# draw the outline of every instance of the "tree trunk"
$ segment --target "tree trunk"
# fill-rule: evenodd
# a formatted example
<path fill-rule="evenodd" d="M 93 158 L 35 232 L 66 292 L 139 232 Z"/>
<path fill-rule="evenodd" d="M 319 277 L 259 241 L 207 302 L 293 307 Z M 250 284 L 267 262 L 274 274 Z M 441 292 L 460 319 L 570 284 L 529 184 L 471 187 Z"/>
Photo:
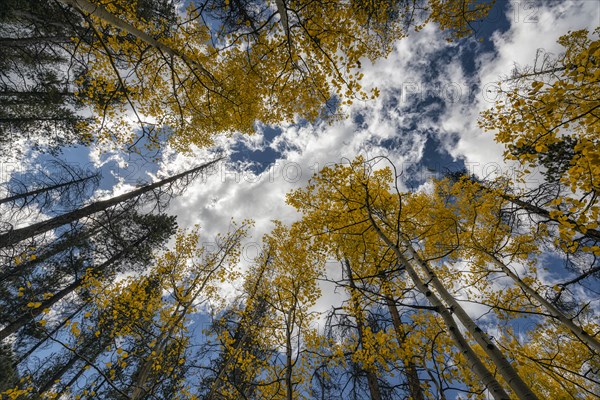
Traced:
<path fill-rule="evenodd" d="M 63 183 L 45 187 L 27 192 L 18 194 L 1 199 L 0 200 L 0 205 L 6 203 L 15 201 L 21 199 L 25 199 L 29 197 L 35 196 L 43 193 L 48 192 L 69 186 L 74 185 L 85 182 L 98 177 L 97 173 L 93 175 Z"/>
<path fill-rule="evenodd" d="M 66 250 L 70 248 L 84 243 L 88 239 L 99 231 L 99 229 L 93 229 L 82 232 L 79 232 L 71 238 L 62 240 L 58 243 L 54 244 L 47 250 L 43 253 L 35 257 L 36 258 L 17 265 L 13 268 L 5 272 L 0 275 L 0 283 L 3 283 L 12 277 L 19 276 L 23 276 L 33 267 Z"/>
<path fill-rule="evenodd" d="M 70 380 L 57 394 L 56 399 L 60 399 L 63 393 L 73 386 L 85 371 L 88 365 L 86 362 L 79 370 Z"/>
<path fill-rule="evenodd" d="M 78 279 L 73 282 L 55 294 L 49 299 L 42 302 L 41 306 L 26 311 L 23 315 L 0 331 L 0 341 L 1 341 L 24 326 L 29 322 L 43 313 L 44 309 L 51 307 L 66 296 L 78 288 L 83 284 L 83 279 Z"/>
<path fill-rule="evenodd" d="M 413 248 L 411 243 L 402 238 L 403 245 L 404 245 L 408 254 L 420 267 L 433 287 L 439 294 L 459 320 L 494 363 L 501 375 L 520 399 L 531 400 L 537 400 L 537 396 L 533 393 L 529 387 L 520 377 L 514 368 L 497 347 L 493 343 L 485 332 L 477 325 L 456 300 L 448 291 L 432 269 L 429 266 L 416 252 Z M 392 244 L 396 249 L 396 245 Z"/>
<path fill-rule="evenodd" d="M 143 361 L 135 379 L 135 383 L 132 384 L 133 389 L 129 400 L 137 400 L 143 398 L 148 394 L 147 384 L 152 375 L 151 367 L 155 358 L 151 355 Z M 172 335 L 173 331 L 181 320 L 186 316 L 189 309 L 195 299 L 195 298 L 187 304 L 179 311 L 179 305 L 172 314 L 172 317 L 178 316 L 175 322 L 168 326 L 168 330 L 162 332 L 153 351 L 157 355 L 162 355 Z"/>
<path fill-rule="evenodd" d="M 32 354 L 42 345 L 53 335 L 65 326 L 67 322 L 71 320 L 85 308 L 89 303 L 89 302 L 83 304 L 76 310 L 72 313 L 58 325 L 50 332 L 45 334 L 46 336 L 40 340 L 25 353 L 19 357 L 19 359 L 12 364 L 15 368 Z"/>
<path fill-rule="evenodd" d="M 25 46 L 33 44 L 44 43 L 68 43 L 70 40 L 70 38 L 66 36 L 40 36 L 36 37 L 32 37 L 14 38 L 4 37 L 0 38 L 0 47 L 16 47 Z"/>
<path fill-rule="evenodd" d="M 76 280 L 55 294 L 50 298 L 40 303 L 42 303 L 39 307 L 30 309 L 16 320 L 5 327 L 0 332 L 0 341 L 4 340 L 9 335 L 16 332 L 30 321 L 34 319 L 43 313 L 44 309 L 49 308 L 68 295 L 80 287 L 84 282 L 84 278 L 76 279 Z M 145 236 L 136 240 L 118 253 L 94 269 L 96 273 L 103 271 L 109 266 L 121 258 L 135 248 L 143 243 L 147 239 L 149 235 L 145 235 Z"/>
<path fill-rule="evenodd" d="M 355 283 L 349 261 L 346 258 L 344 261 L 351 290 L 351 296 L 353 307 L 358 314 L 354 316 L 356 321 L 359 343 L 362 349 L 364 347 L 363 343 L 364 331 L 364 320 L 360 306 L 354 295 L 358 290 Z M 370 392 L 371 400 L 382 400 L 381 392 L 378 380 L 375 374 L 370 369 L 363 369 L 367 376 L 367 380 Z"/>
<path fill-rule="evenodd" d="M 437 295 L 430 290 L 427 284 L 423 282 L 419 275 L 396 245 L 383 233 L 373 218 L 369 204 L 367 204 L 370 222 L 378 235 L 395 254 L 400 262 L 404 267 L 416 287 L 428 300 L 436 309 L 444 321 L 448 329 L 450 335 L 459 350 L 463 355 L 472 371 L 477 375 L 483 385 L 492 395 L 497 400 L 509 400 L 510 398 L 507 393 L 470 346 L 467 341 L 461 333 L 458 326 L 453 318 L 451 313 L 437 296 Z"/>
<path fill-rule="evenodd" d="M 76 355 L 72 355 L 69 359 L 68 362 L 61 366 L 50 378 L 46 380 L 46 382 L 38 391 L 38 395 L 42 395 L 47 391 L 51 389 L 62 377 L 65 373 L 69 371 L 73 366 L 80 358 Z M 84 351 L 91 346 L 88 342 L 88 344 L 81 349 Z"/>
<path fill-rule="evenodd" d="M 135 198 L 162 186 L 176 181 L 189 175 L 193 174 L 209 167 L 224 158 L 222 156 L 217 159 L 195 168 L 151 184 L 142 187 L 133 191 L 105 200 L 98 201 L 68 213 L 22 228 L 16 229 L 4 234 L 0 235 L 0 248 L 11 246 L 25 239 L 33 237 L 64 225 L 81 219 L 107 209 L 118 204 Z"/>
<path fill-rule="evenodd" d="M 195 66 L 204 74 L 214 81 L 216 80 L 209 71 L 205 69 L 202 65 L 169 46 L 165 45 L 144 32 L 136 28 L 132 25 L 107 11 L 102 5 L 92 3 L 86 0 L 59 0 L 60 2 L 73 7 L 85 14 L 86 13 L 98 18 L 132 35 L 147 44 L 154 47 L 167 54 L 173 57 L 178 57 L 187 63 Z"/>
<path fill-rule="evenodd" d="M 520 279 L 516 274 L 494 255 L 487 253 L 494 263 L 494 264 L 501 268 L 503 272 L 507 275 L 526 293 L 537 301 L 540 305 L 546 309 L 548 313 L 558 320 L 566 327 L 580 340 L 600 355 L 600 343 L 565 315 L 561 311 L 532 288 Z"/>
<path fill-rule="evenodd" d="M 51 90 L 49 91 L 28 91 L 6 90 L 0 91 L 0 96 L 2 104 L 14 105 L 25 104 L 31 104 L 32 101 L 52 102 L 56 102 L 60 99 L 61 101 L 68 97 L 75 99 L 76 97 L 74 92 Z M 57 84 L 64 84 L 60 82 L 54 82 Z M 53 83 L 45 82 L 45 84 L 51 84 Z M 12 97 L 16 99 L 8 99 Z"/>
<path fill-rule="evenodd" d="M 287 400 L 293 400 L 293 390 L 294 390 L 292 378 L 293 378 L 293 372 L 292 347 L 291 338 L 293 326 L 290 327 L 291 324 L 290 317 L 293 311 L 291 308 L 288 314 L 288 320 L 286 326 L 286 359 L 285 376 L 286 396 Z"/>
<path fill-rule="evenodd" d="M 425 400 L 424 394 L 420 385 L 420 380 L 414 362 L 410 360 L 406 362 L 406 374 L 410 395 L 413 400 Z M 398 343 L 400 348 L 404 347 L 405 338 L 406 334 L 403 328 L 400 316 L 396 306 L 393 301 L 392 298 L 386 295 L 385 300 L 391 316 Z"/>

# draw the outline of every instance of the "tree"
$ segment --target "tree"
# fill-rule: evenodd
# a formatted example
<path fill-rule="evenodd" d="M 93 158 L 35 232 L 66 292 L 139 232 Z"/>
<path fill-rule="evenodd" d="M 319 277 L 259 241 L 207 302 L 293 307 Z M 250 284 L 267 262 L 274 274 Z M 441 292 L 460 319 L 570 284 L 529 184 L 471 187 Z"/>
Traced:
<path fill-rule="evenodd" d="M 358 343 L 363 350 L 365 346 L 364 340 L 365 332 L 365 317 L 359 303 L 357 289 L 356 285 L 354 281 L 353 274 L 349 261 L 346 259 L 344 262 L 349 283 L 350 286 L 351 308 L 354 312 L 354 317 L 356 321 L 356 328 L 358 335 Z M 367 366 L 365 371 L 369 388 L 370 396 L 372 400 L 382 400 L 381 391 L 377 377 L 371 366 Z"/>
<path fill-rule="evenodd" d="M 31 357 L 49 357 L 33 377 L 33 383 L 21 382 L 18 389 L 25 390 L 28 386 L 42 396 L 64 392 L 83 375 L 87 375 L 86 370 L 100 359 L 115 338 L 108 333 L 141 322 L 135 319 L 124 323 L 113 308 L 119 304 L 103 304 L 103 290 L 114 285 L 114 279 L 117 274 L 129 274 L 145 270 L 152 263 L 153 255 L 174 233 L 175 227 L 174 218 L 163 215 L 139 215 L 135 214 L 120 221 L 112 221 L 113 233 L 104 232 L 107 237 L 96 237 L 95 253 L 92 259 L 82 264 L 69 284 L 44 293 L 43 299 L 34 298 L 36 287 L 32 285 L 20 289 L 18 296 L 22 303 L 27 302 L 27 311 L 2 329 L 2 337 L 15 332 L 20 336 L 31 336 L 34 344 L 24 354 L 20 354 L 20 362 Z M 26 323 L 33 327 L 29 332 L 22 331 Z M 61 283 L 69 278 L 63 272 Z M 66 296 L 71 296 L 68 304 L 63 303 Z M 52 318 L 46 319 L 45 314 L 52 312 Z M 161 287 L 153 296 L 161 296 Z M 100 331 L 108 334 L 101 336 Z"/>
<path fill-rule="evenodd" d="M 220 157 L 212 161 L 189 170 L 151 184 L 144 185 L 136 190 L 105 200 L 97 201 L 72 211 L 49 219 L 41 222 L 35 223 L 27 227 L 14 229 L 8 232 L 0 235 L 0 248 L 13 245 L 21 241 L 49 231 L 90 216 L 96 213 L 104 211 L 132 200 L 138 200 L 144 195 L 154 193 L 154 200 L 158 199 L 156 206 L 159 207 L 165 206 L 160 202 L 168 201 L 165 197 L 169 198 L 174 194 L 173 191 L 178 189 L 178 184 L 184 187 L 201 173 L 214 164 L 224 158 Z"/>
<path fill-rule="evenodd" d="M 143 274 L 131 275 L 118 281 L 104 280 L 102 275 L 92 275 L 84 287 L 88 301 L 83 318 L 77 316 L 63 325 L 68 328 L 60 334 L 46 333 L 57 347 L 52 347 L 48 363 L 36 373 L 31 382 L 22 383 L 16 390 L 33 390 L 44 397 L 58 397 L 62 395 L 110 399 L 150 397 L 182 399 L 192 398 L 189 385 L 183 383 L 196 377 L 190 376 L 190 365 L 195 365 L 193 346 L 187 330 L 192 317 L 210 301 L 220 301 L 218 287 L 221 281 L 238 279 L 236 267 L 239 260 L 241 242 L 245 237 L 251 222 L 246 221 L 241 224 L 233 224 L 230 232 L 216 237 L 213 242 L 201 244 L 197 230 L 179 233 L 172 248 L 152 259 L 138 256 L 133 259 L 145 267 Z M 58 382 L 49 377 L 61 378 Z"/>
<path fill-rule="evenodd" d="M 70 38 L 77 35 L 85 38 L 86 34 L 80 27 L 77 15 L 69 12 L 53 1 L 25 1 L 3 0 L 0 18 L 0 45 L 3 55 L 0 66 L 0 154 L 12 155 L 20 149 L 18 142 L 23 139 L 34 149 L 56 153 L 63 146 L 90 142 L 86 129 L 90 120 L 79 113 L 84 105 L 77 99 L 75 79 L 86 70 L 70 54 Z"/>
<path fill-rule="evenodd" d="M 1 318 L 6 324 L 0 331 L 0 340 L 4 340 L 8 336 L 18 331 L 29 323 L 48 311 L 65 298 L 75 292 L 85 287 L 91 279 L 102 281 L 108 281 L 114 278 L 116 274 L 135 270 L 135 267 L 144 267 L 151 252 L 165 241 L 173 232 L 175 223 L 173 218 L 165 215 L 151 215 L 139 216 L 135 214 L 130 219 L 126 218 L 120 221 L 112 221 L 114 225 L 120 225 L 122 236 L 113 241 L 107 254 L 103 255 L 100 248 L 96 248 L 96 253 L 91 260 L 87 260 L 84 252 L 78 257 L 68 252 L 67 259 L 58 264 L 58 268 L 54 271 L 48 267 L 49 272 L 41 280 L 44 284 L 39 287 L 33 285 L 28 281 L 30 285 L 21 286 L 14 297 L 17 299 L 15 309 L 6 308 Z M 63 282 L 67 276 L 66 270 L 74 275 L 72 280 L 65 286 Z M 31 280 L 40 278 L 33 273 Z M 51 281 L 56 287 L 44 283 Z"/>
<path fill-rule="evenodd" d="M 173 304 L 168 305 L 167 312 L 162 313 L 161 332 L 154 339 L 155 344 L 153 352 L 141 365 L 131 385 L 131 399 L 141 398 L 153 392 L 157 382 L 154 371 L 162 369 L 161 364 L 165 357 L 169 355 L 168 348 L 174 337 L 181 336 L 176 333 L 184 330 L 184 323 L 191 313 L 202 303 L 207 301 L 216 290 L 214 286 L 217 281 L 234 278 L 236 272 L 232 268 L 238 261 L 241 241 L 246 235 L 249 222 L 245 222 L 238 226 L 233 226 L 233 231 L 216 239 L 217 251 L 198 247 L 198 236 L 190 235 L 177 249 L 177 263 L 168 262 L 173 257 L 165 254 L 166 265 L 169 269 L 161 273 L 170 279 L 172 283 L 168 287 L 175 299 Z M 185 262 L 188 258 L 193 257 L 200 262 L 190 268 Z"/>
<path fill-rule="evenodd" d="M 469 21 L 484 17 L 490 8 L 489 4 L 467 0 L 460 2 L 460 11 L 448 1 L 430 1 L 398 3 L 386 1 L 315 4 L 310 2 L 276 2 L 277 11 L 264 2 L 210 0 L 188 8 L 186 15 L 172 21 L 159 19 L 153 23 L 138 17 L 134 6 L 120 1 L 102 5 L 88 0 L 60 0 L 77 10 L 93 33 L 94 40 L 77 40 L 76 47 L 90 56 L 87 77 L 93 83 L 84 94 L 86 101 L 97 113 L 96 126 L 101 139 L 109 139 L 135 147 L 140 139 L 120 116 L 127 109 L 134 111 L 143 137 L 147 139 L 151 148 L 159 147 L 166 135 L 177 150 L 189 151 L 191 145 L 210 145 L 216 132 L 254 132 L 256 120 L 268 124 L 292 120 L 298 116 L 310 120 L 323 116 L 321 108 L 334 96 L 346 103 L 370 97 L 360 86 L 361 57 L 376 59 L 389 54 L 391 40 L 405 36 L 410 26 L 434 21 L 457 37 L 467 35 Z M 104 100 L 113 96 L 124 97 L 124 103 L 112 106 Z M 427 15 L 415 22 L 419 14 Z"/>
<path fill-rule="evenodd" d="M 469 364 L 485 386 L 497 398 L 508 398 L 506 392 L 482 362 L 459 331 L 452 314 L 456 315 L 463 325 L 494 364 L 505 381 L 520 398 L 537 398 L 526 383 L 520 378 L 516 370 L 487 335 L 468 315 L 448 290 L 429 263 L 414 249 L 410 239 L 414 234 L 411 220 L 401 213 L 403 211 L 402 194 L 398 191 L 395 195 L 388 192 L 388 187 L 396 183 L 392 177 L 390 168 L 371 172 L 362 159 L 358 158 L 348 166 L 339 165 L 334 168 L 326 168 L 310 182 L 307 188 L 294 191 L 287 198 L 291 204 L 310 216 L 310 220 L 323 221 L 315 227 L 317 231 L 344 232 L 343 227 L 351 227 L 359 232 L 366 230 L 373 230 L 384 244 L 396 255 L 398 262 L 406 271 L 417 288 L 428 300 L 443 319 L 452 337 Z M 351 217 L 346 216 L 339 222 L 331 218 L 340 218 L 340 213 L 351 213 Z"/>
<path fill-rule="evenodd" d="M 333 256 L 340 258 L 343 269 L 343 280 L 334 282 L 339 287 L 348 292 L 349 298 L 346 305 L 334 309 L 328 317 L 328 329 L 339 330 L 342 338 L 346 337 L 353 332 L 358 343 L 346 343 L 348 353 L 357 370 L 367 376 L 367 381 L 372 398 L 381 398 L 394 397 L 385 380 L 385 376 L 391 367 L 395 370 L 394 375 L 404 376 L 406 380 L 404 387 L 406 393 L 416 399 L 425 398 L 416 366 L 416 350 L 407 348 L 409 332 L 415 332 L 415 327 L 405 327 L 398 308 L 398 304 L 408 308 L 403 298 L 413 288 L 407 288 L 403 277 L 399 276 L 398 269 L 392 268 L 397 264 L 382 247 L 363 236 L 362 244 L 352 240 L 336 241 Z M 428 307 L 415 303 L 413 310 L 426 310 Z M 338 254 L 346 254 L 342 258 Z"/>
<path fill-rule="evenodd" d="M 600 342 L 574 321 L 573 317 L 565 315 L 559 308 L 548 300 L 533 287 L 529 277 L 521 278 L 506 264 L 510 262 L 527 263 L 531 254 L 539 253 L 536 236 L 527 231 L 520 233 L 518 228 L 502 220 L 502 210 L 510 200 L 505 200 L 505 196 L 497 196 L 495 191 L 481 193 L 478 183 L 466 179 L 452 184 L 447 181 L 436 182 L 436 191 L 428 205 L 437 219 L 443 219 L 455 228 L 452 235 L 447 234 L 451 227 L 441 235 L 430 235 L 427 239 L 447 249 L 452 249 L 446 255 L 459 258 L 474 258 L 476 268 L 483 265 L 483 270 L 490 270 L 484 264 L 490 263 L 511 279 L 518 288 L 553 318 L 560 322 L 576 337 L 600 355 Z M 451 238 L 449 243 L 444 237 Z M 452 203 L 446 200 L 451 197 Z M 536 286 L 540 284 L 534 281 Z"/>
<path fill-rule="evenodd" d="M 213 345 L 209 340 L 204 345 L 208 353 L 216 353 L 217 357 L 210 363 L 208 376 L 204 376 L 202 380 L 206 389 L 206 394 L 202 397 L 208 400 L 219 398 L 253 398 L 256 394 L 259 384 L 259 375 L 275 350 L 264 345 L 260 332 L 264 332 L 265 324 L 268 320 L 267 314 L 269 307 L 267 300 L 262 294 L 267 266 L 270 261 L 270 254 L 266 253 L 256 261 L 256 265 L 246 274 L 239 302 L 235 302 L 212 324 L 210 332 L 217 337 L 217 344 Z"/>
<path fill-rule="evenodd" d="M 4 344 L 0 344 L 0 393 L 8 389 L 13 387 L 17 382 L 18 378 L 18 373 L 13 364 L 14 361 L 12 351 L 9 345 Z"/>
<path fill-rule="evenodd" d="M 545 68 L 534 68 L 532 74 L 527 70 L 515 73 L 514 88 L 504 89 L 500 85 L 500 91 L 506 98 L 498 101 L 495 107 L 482 113 L 480 124 L 484 129 L 497 131 L 496 140 L 506 145 L 505 159 L 519 161 L 525 168 L 520 175 L 522 179 L 526 177 L 531 167 L 544 167 L 544 173 L 550 182 L 557 182 L 565 189 L 563 193 L 545 204 L 546 210 L 541 209 L 543 218 L 549 218 L 559 223 L 561 246 L 567 253 L 579 250 L 578 235 L 588 235 L 596 241 L 600 238 L 597 231 L 600 208 L 598 201 L 598 184 L 600 173 L 597 150 L 599 141 L 597 112 L 598 104 L 598 58 L 600 54 L 600 42 L 597 38 L 600 31 L 596 29 L 593 34 L 586 30 L 573 31 L 561 37 L 558 42 L 565 48 L 565 53 L 549 62 L 550 66 Z M 596 256 L 600 256 L 600 247 L 593 243 L 589 245 L 582 243 L 581 249 Z"/>
<path fill-rule="evenodd" d="M 262 348 L 279 350 L 270 353 L 271 357 L 263 363 L 251 364 L 250 368 L 257 364 L 262 367 L 256 390 L 256 397 L 267 397 L 292 400 L 299 397 L 310 380 L 308 371 L 305 367 L 306 350 L 304 342 L 312 330 L 311 325 L 315 316 L 310 310 L 320 293 L 316 281 L 323 264 L 322 254 L 312 248 L 310 241 L 296 240 L 298 225 L 286 226 L 275 220 L 275 228 L 268 234 L 263 237 L 263 252 L 256 261 L 256 267 L 251 273 L 250 278 L 256 287 L 254 301 L 264 302 L 267 306 L 265 313 L 265 320 L 258 331 L 253 330 L 255 336 L 260 338 Z"/>
<path fill-rule="evenodd" d="M 31 1 L 3 0 L 0 18 L 0 46 L 5 56 L 0 62 L 0 121 L 0 152 L 9 154 L 19 150 L 18 142 L 23 142 L 35 149 L 56 154 L 64 146 L 79 144 L 89 144 L 94 138 L 91 124 L 95 119 L 90 115 L 88 94 L 105 107 L 117 107 L 127 99 L 124 91 L 111 91 L 104 83 L 91 79 L 90 70 L 94 57 L 86 50 L 97 40 L 95 34 L 103 34 L 105 39 L 118 40 L 110 31 L 94 31 L 79 13 L 58 1 L 51 0 Z M 137 0 L 130 10 L 136 18 L 146 20 L 148 24 L 161 25 L 167 28 L 175 22 L 175 4 L 170 0 Z M 76 38 L 80 42 L 75 43 L 72 38 Z"/>
<path fill-rule="evenodd" d="M 50 161 L 46 168 L 26 174 L 13 174 L 10 180 L 2 185 L 6 188 L 6 197 L 0 199 L 0 206 L 2 210 L 3 224 L 10 226 L 13 221 L 32 218 L 38 210 L 48 212 L 59 212 L 63 210 L 71 210 L 80 206 L 86 200 L 93 195 L 99 184 L 101 176 L 99 172 L 86 171 L 58 160 Z"/>

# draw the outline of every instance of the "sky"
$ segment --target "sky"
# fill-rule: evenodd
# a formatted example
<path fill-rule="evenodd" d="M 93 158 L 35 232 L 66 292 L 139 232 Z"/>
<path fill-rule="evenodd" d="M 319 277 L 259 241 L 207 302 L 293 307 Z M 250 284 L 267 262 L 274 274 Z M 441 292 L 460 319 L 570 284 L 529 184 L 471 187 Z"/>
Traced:
<path fill-rule="evenodd" d="M 557 38 L 571 30 L 600 26 L 600 1 L 513 1 L 499 0 L 486 20 L 474 25 L 476 32 L 472 37 L 449 44 L 434 24 L 394 44 L 392 54 L 374 63 L 364 60 L 362 64 L 364 76 L 362 84 L 365 89 L 378 88 L 382 94 L 375 100 L 354 103 L 341 109 L 348 117 L 335 123 L 319 122 L 312 124 L 302 122 L 277 126 L 258 125 L 257 134 L 250 136 L 237 135 L 217 138 L 215 148 L 222 150 L 229 158 L 192 184 L 183 195 L 173 200 L 168 211 L 176 216 L 181 229 L 200 225 L 207 243 L 218 233 L 227 231 L 232 220 L 254 219 L 256 225 L 241 255 L 247 264 L 256 253 L 261 236 L 272 228 L 275 219 L 288 223 L 300 218 L 297 212 L 285 203 L 285 194 L 306 184 L 309 178 L 325 166 L 350 160 L 360 154 L 369 157 L 387 155 L 402 173 L 401 182 L 405 190 L 422 190 L 427 187 L 429 179 L 447 171 L 463 169 L 482 177 L 513 168 L 502 160 L 503 147 L 495 142 L 493 133 L 482 131 L 477 125 L 479 112 L 493 105 L 495 99 L 494 88 L 500 78 L 508 76 L 515 66 L 531 65 L 539 52 L 560 53 Z M 146 157 L 93 148 L 79 147 L 65 150 L 60 157 L 71 163 L 100 169 L 103 175 L 99 195 L 108 196 L 132 189 L 136 184 L 171 175 L 214 158 L 214 149 L 196 149 L 191 156 L 179 154 L 168 148 L 164 149 L 157 164 Z M 49 156 L 30 154 L 25 164 L 19 164 L 16 169 L 28 169 L 45 163 Z M 15 168 L 15 164 L 3 163 L 0 173 L 5 180 Z M 332 300 L 325 297 L 324 304 Z"/>

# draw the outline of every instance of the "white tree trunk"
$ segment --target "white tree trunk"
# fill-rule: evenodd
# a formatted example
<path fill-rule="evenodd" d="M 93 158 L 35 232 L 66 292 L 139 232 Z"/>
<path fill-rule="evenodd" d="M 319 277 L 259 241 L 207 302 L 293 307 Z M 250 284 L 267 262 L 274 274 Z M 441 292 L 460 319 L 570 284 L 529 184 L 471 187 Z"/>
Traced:
<path fill-rule="evenodd" d="M 407 253 L 417 264 L 426 275 L 433 287 L 450 308 L 459 320 L 494 363 L 497 367 L 499 372 L 515 393 L 520 399 L 529 400 L 537 400 L 537 396 L 533 393 L 529 387 L 520 377 L 515 369 L 488 336 L 473 320 L 456 300 L 448 291 L 428 264 L 416 252 L 409 241 L 404 238 L 401 238 Z M 388 239 L 389 243 L 397 249 L 397 246 Z"/>
<path fill-rule="evenodd" d="M 536 300 L 542 307 L 546 309 L 548 313 L 558 320 L 574 334 L 578 338 L 584 343 L 600 355 L 600 343 L 565 315 L 555 306 L 536 291 L 524 282 L 506 265 L 494 255 L 487 253 L 492 260 L 494 264 L 501 268 L 503 272 L 511 278 L 516 284 L 520 288 L 526 293 Z"/>
<path fill-rule="evenodd" d="M 436 307 L 457 347 L 466 359 L 469 366 L 478 377 L 483 385 L 492 395 L 497 400 L 506 400 L 510 399 L 507 393 L 470 346 L 460 331 L 449 310 L 421 278 L 413 267 L 396 245 L 383 233 L 373 218 L 369 210 L 369 218 L 372 225 L 381 239 L 394 251 L 399 261 L 404 267 L 413 282 L 419 291 L 424 294 L 432 306 Z"/>

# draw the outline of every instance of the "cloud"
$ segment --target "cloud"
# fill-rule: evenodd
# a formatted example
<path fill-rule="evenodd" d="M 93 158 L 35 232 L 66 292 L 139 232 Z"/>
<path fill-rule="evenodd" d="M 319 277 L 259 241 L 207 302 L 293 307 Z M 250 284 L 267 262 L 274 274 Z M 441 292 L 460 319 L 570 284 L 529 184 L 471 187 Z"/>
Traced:
<path fill-rule="evenodd" d="M 380 85 L 381 95 L 375 102 L 356 103 L 344 109 L 349 118 L 332 124 L 321 122 L 314 124 L 293 124 L 280 127 L 281 132 L 267 145 L 281 154 L 269 167 L 260 173 L 239 170 L 233 163 L 224 163 L 206 179 L 193 184 L 184 195 L 173 202 L 171 210 L 177 214 L 183 226 L 189 226 L 198 223 L 212 232 L 222 230 L 230 218 L 251 218 L 257 221 L 256 235 L 264 233 L 271 227 L 269 220 L 278 219 L 289 222 L 299 218 L 295 211 L 285 204 L 285 193 L 304 185 L 313 174 L 325 166 L 351 159 L 360 154 L 370 156 L 388 154 L 398 166 L 405 162 L 415 163 L 420 160 L 426 139 L 410 130 L 412 123 L 420 114 L 410 110 L 410 103 L 401 101 L 403 88 L 422 68 L 424 53 L 439 50 L 443 45 L 434 28 L 427 28 L 410 40 L 400 41 L 389 58 L 373 64 L 364 61 L 364 86 L 368 89 Z M 193 157 L 169 153 L 160 170 L 175 172 L 209 159 L 207 150 L 199 150 Z M 265 150 L 264 129 L 260 129 L 256 135 L 244 141 L 248 148 L 254 150 Z M 228 139 L 222 139 L 219 144 L 226 154 L 230 154 L 238 136 Z"/>

